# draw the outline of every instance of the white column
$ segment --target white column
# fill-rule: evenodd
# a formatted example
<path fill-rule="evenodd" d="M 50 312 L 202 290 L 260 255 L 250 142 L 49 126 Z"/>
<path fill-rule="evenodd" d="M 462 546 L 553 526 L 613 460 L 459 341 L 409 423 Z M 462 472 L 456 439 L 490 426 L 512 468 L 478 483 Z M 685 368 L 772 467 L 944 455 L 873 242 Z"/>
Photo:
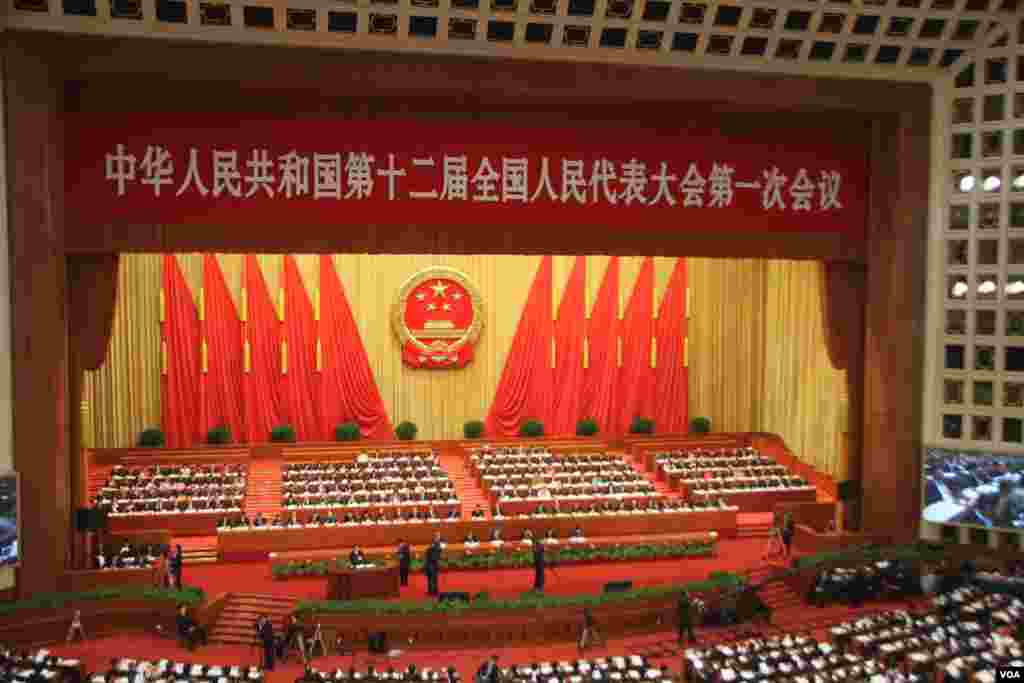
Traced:
<path fill-rule="evenodd" d="M 13 409 L 11 303 L 10 262 L 8 227 L 7 186 L 6 176 L 7 160 L 6 152 L 5 69 L 0 62 L 0 471 L 13 467 Z M 0 573 L 0 590 L 12 587 L 15 582 L 15 574 L 13 569 L 2 569 Z M 0 60 L 4 59 L 0 52 Z"/>

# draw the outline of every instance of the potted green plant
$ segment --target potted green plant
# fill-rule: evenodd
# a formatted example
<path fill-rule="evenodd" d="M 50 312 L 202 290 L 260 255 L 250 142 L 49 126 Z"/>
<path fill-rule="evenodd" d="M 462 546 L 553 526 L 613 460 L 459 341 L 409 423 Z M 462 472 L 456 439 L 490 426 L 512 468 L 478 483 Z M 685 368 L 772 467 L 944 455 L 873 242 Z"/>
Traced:
<path fill-rule="evenodd" d="M 654 422 L 652 419 L 638 416 L 633 418 L 630 427 L 630 434 L 654 434 Z"/>
<path fill-rule="evenodd" d="M 544 426 L 542 422 L 533 419 L 529 419 L 522 424 L 520 430 L 520 436 L 524 437 L 537 438 L 544 436 Z"/>
<path fill-rule="evenodd" d="M 232 441 L 231 433 L 229 429 L 226 425 L 220 424 L 207 432 L 207 443 L 210 445 L 221 445 L 230 444 Z"/>
<path fill-rule="evenodd" d="M 359 427 L 355 422 L 350 421 L 341 424 L 336 427 L 335 434 L 336 441 L 355 441 L 359 439 L 361 435 Z"/>
<path fill-rule="evenodd" d="M 475 439 L 479 438 L 484 434 L 485 428 L 484 422 L 479 420 L 473 420 L 465 422 L 463 430 L 465 439 Z"/>
<path fill-rule="evenodd" d="M 404 421 L 398 425 L 395 430 L 396 437 L 400 440 L 414 440 L 418 432 L 418 428 L 415 423 L 408 421 Z"/>
<path fill-rule="evenodd" d="M 584 418 L 577 423 L 576 430 L 576 436 L 587 437 L 596 435 L 599 430 L 598 422 L 592 418 Z"/>
<path fill-rule="evenodd" d="M 708 434 L 711 430 L 711 422 L 709 418 L 705 417 L 696 417 L 690 422 L 691 431 L 697 434 Z"/>
<path fill-rule="evenodd" d="M 148 428 L 141 432 L 139 438 L 138 443 L 140 447 L 149 448 L 161 448 L 165 446 L 166 442 L 164 432 L 158 428 Z"/>
<path fill-rule="evenodd" d="M 294 429 L 291 425 L 287 424 L 285 425 L 281 425 L 273 428 L 270 437 L 271 442 L 278 443 L 294 443 L 296 440 L 296 434 Z"/>

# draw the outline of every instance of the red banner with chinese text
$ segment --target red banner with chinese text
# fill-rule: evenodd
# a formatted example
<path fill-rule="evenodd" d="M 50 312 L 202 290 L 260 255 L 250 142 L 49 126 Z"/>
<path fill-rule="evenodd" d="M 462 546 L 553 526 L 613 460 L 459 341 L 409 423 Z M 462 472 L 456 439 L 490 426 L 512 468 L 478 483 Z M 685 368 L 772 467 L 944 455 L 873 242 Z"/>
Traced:
<path fill-rule="evenodd" d="M 409 120 L 269 120 L 211 115 L 110 115 L 68 114 L 65 164 L 69 214 L 85 224 L 242 225 L 381 225 L 488 226 L 641 224 L 646 228 L 669 230 L 798 231 L 842 233 L 859 239 L 865 233 L 868 186 L 867 153 L 863 146 L 826 128 L 760 135 L 753 116 L 749 136 L 721 135 L 710 122 L 684 122 L 675 133 L 627 127 L 603 130 L 526 128 L 486 122 L 444 123 Z"/>

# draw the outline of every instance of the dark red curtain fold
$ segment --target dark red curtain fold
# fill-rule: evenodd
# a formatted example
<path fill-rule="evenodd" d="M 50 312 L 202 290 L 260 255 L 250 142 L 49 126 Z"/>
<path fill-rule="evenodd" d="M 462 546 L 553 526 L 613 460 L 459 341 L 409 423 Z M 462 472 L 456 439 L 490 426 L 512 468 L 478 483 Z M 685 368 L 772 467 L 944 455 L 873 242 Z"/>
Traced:
<path fill-rule="evenodd" d="M 163 286 L 165 301 L 165 321 L 163 325 L 163 339 L 166 351 L 167 365 L 163 386 L 162 415 L 166 441 L 169 448 L 186 448 L 202 442 L 199 420 L 200 358 L 200 322 L 195 301 L 174 255 L 164 255 Z"/>
<path fill-rule="evenodd" d="M 833 367 L 837 370 L 845 370 L 856 364 L 862 343 L 864 293 L 866 284 L 866 271 L 862 265 L 844 262 L 824 262 L 822 266 L 823 289 L 825 294 L 823 298 L 823 319 L 826 347 Z"/>
<path fill-rule="evenodd" d="M 116 308 L 119 276 L 119 254 L 102 254 L 93 256 L 76 256 L 69 258 L 67 264 L 69 288 L 69 333 L 73 340 L 72 346 L 79 355 L 83 370 L 96 371 L 103 365 L 109 345 Z"/>
<path fill-rule="evenodd" d="M 627 434 L 633 418 L 640 417 L 652 419 L 652 411 L 654 403 L 654 372 L 651 367 L 652 343 L 654 328 L 653 314 L 654 310 L 654 259 L 648 256 L 643 262 L 633 291 L 624 313 L 621 332 L 622 342 L 622 365 L 619 372 L 618 434 Z"/>
<path fill-rule="evenodd" d="M 664 434 L 679 434 L 688 432 L 688 371 L 685 365 L 684 347 L 687 334 L 687 271 L 685 258 L 678 258 L 660 305 L 658 318 L 654 326 L 656 338 L 655 400 L 653 412 L 656 433 Z"/>
<path fill-rule="evenodd" d="M 584 334 L 586 323 L 585 283 L 586 279 L 586 257 L 577 256 L 559 305 L 557 319 L 554 325 L 555 344 L 554 393 L 550 433 L 559 436 L 573 436 L 581 414 L 580 408 L 584 377 L 583 360 Z"/>
<path fill-rule="evenodd" d="M 251 443 L 263 443 L 268 441 L 273 428 L 282 424 L 279 388 L 281 377 L 281 326 L 278 313 L 255 255 L 245 255 L 244 276 L 247 314 L 245 323 L 245 333 L 249 348 L 249 369 L 244 378 L 244 391 L 245 421 L 247 440 Z"/>
<path fill-rule="evenodd" d="M 615 405 L 618 388 L 619 290 L 619 257 L 612 257 L 609 262 L 586 327 L 589 361 L 585 374 L 581 405 L 582 416 L 596 420 L 601 433 L 612 434 L 617 427 Z"/>
<path fill-rule="evenodd" d="M 552 320 L 552 256 L 544 256 L 528 295 L 486 422 L 487 435 L 497 437 L 517 435 L 521 423 L 528 419 L 539 419 L 550 430 L 550 415 L 554 393 L 552 385 L 553 373 L 551 368 Z"/>
<path fill-rule="evenodd" d="M 204 330 L 207 347 L 207 368 L 204 393 L 204 432 L 223 424 L 229 429 L 234 441 L 241 442 L 247 440 L 244 424 L 243 391 L 244 360 L 243 355 L 243 330 L 240 315 L 230 293 L 217 257 L 213 254 L 205 254 L 203 258 L 204 318 Z"/>
<path fill-rule="evenodd" d="M 352 421 L 358 423 L 363 438 L 385 440 L 392 439 L 392 428 L 363 344 L 361 335 L 331 255 L 320 255 L 320 316 L 321 350 L 320 404 L 323 416 L 322 431 L 328 438 L 332 437 L 336 427 L 343 422 Z"/>
<path fill-rule="evenodd" d="M 322 440 L 319 412 L 319 379 L 316 367 L 316 351 L 318 332 L 312 302 L 304 284 L 293 256 L 287 254 L 284 258 L 284 286 L 285 294 L 284 331 L 283 337 L 287 345 L 287 370 L 282 375 L 282 413 L 294 429 L 298 440 Z"/>

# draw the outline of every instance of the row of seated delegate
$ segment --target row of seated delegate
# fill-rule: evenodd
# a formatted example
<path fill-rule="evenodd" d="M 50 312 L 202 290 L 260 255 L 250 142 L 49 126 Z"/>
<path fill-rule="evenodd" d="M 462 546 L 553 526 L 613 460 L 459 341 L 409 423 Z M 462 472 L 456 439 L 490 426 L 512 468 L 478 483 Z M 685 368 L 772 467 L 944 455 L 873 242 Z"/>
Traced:
<path fill-rule="evenodd" d="M 134 467 L 119 465 L 114 467 L 111 472 L 111 481 L 119 482 L 124 481 L 135 484 L 158 483 L 169 482 L 174 483 L 197 484 L 213 480 L 229 483 L 236 478 L 245 478 L 247 471 L 247 464 L 210 464 L 206 465 L 172 464 L 158 464 L 150 466 Z"/>
<path fill-rule="evenodd" d="M 875 660 L 851 653 L 840 653 L 831 643 L 817 641 L 809 634 L 798 633 L 764 639 L 758 638 L 706 648 L 689 648 L 684 653 L 684 680 L 690 683 L 763 683 L 782 681 L 797 683 L 821 683 L 833 681 L 862 681 L 885 671 L 883 666 Z"/>
<path fill-rule="evenodd" d="M 458 504 L 458 494 L 448 474 L 440 465 L 436 454 L 430 451 L 363 453 L 353 462 L 288 463 L 283 468 L 282 505 L 285 509 L 402 507 L 411 505 Z"/>
<path fill-rule="evenodd" d="M 101 548 L 96 556 L 95 568 L 104 570 L 121 569 L 139 569 L 152 567 L 164 553 L 165 549 L 158 545 L 134 545 L 125 542 L 119 549 Z"/>
<path fill-rule="evenodd" d="M 371 450 L 361 451 L 355 458 L 343 460 L 333 459 L 329 460 L 299 461 L 291 463 L 291 471 L 295 472 L 312 471 L 329 471 L 336 470 L 344 465 L 367 467 L 389 466 L 393 463 L 403 467 L 410 465 L 418 466 L 423 465 L 437 465 L 438 457 L 436 451 L 429 449 L 393 450 Z"/>
<path fill-rule="evenodd" d="M 230 512 L 242 509 L 247 487 L 247 466 L 235 464 L 192 466 L 159 465 L 137 468 L 119 466 L 114 469 L 110 478 L 94 497 L 93 505 L 115 515 L 157 514 L 201 512 Z"/>
<path fill-rule="evenodd" d="M 183 496 L 175 499 L 162 501 L 146 500 L 113 500 L 96 498 L 93 503 L 95 507 L 107 510 L 111 516 L 129 516 L 179 514 L 218 514 L 236 512 L 241 510 L 244 504 L 244 495 L 227 498 L 195 498 Z"/>
<path fill-rule="evenodd" d="M 77 659 L 67 659 L 51 655 L 48 650 L 40 650 L 33 653 L 26 651 L 19 651 L 3 647 L 0 651 L 0 681 L 12 683 L 19 681 L 23 683 L 80 683 L 82 679 L 81 661 Z"/>
<path fill-rule="evenodd" d="M 541 452 L 527 456 L 541 461 L 525 463 L 521 454 L 474 454 L 477 460 L 473 462 L 483 487 L 498 502 L 515 500 L 536 501 L 546 499 L 569 500 L 626 496 L 639 497 L 658 495 L 653 484 L 619 456 L 595 453 L 580 456 L 566 455 L 546 460 L 547 452 Z"/>
<path fill-rule="evenodd" d="M 748 491 L 764 491 L 789 489 L 812 488 L 805 479 L 795 476 L 760 478 L 738 478 L 718 480 L 698 480 L 694 481 L 684 480 L 680 483 L 685 484 L 687 492 L 717 492 L 726 493 Z"/>
<path fill-rule="evenodd" d="M 1024 666 L 1024 652 L 1019 641 L 1007 632 L 1020 627 L 1023 604 L 1018 598 L 1003 594 L 988 594 L 973 586 L 936 596 L 931 606 L 917 611 L 890 611 L 841 623 L 829 629 L 830 642 L 819 642 L 806 633 L 764 639 L 758 638 L 707 648 L 694 647 L 685 651 L 685 680 L 691 683 L 848 683 L 852 681 L 872 683 L 994 683 L 996 668 Z"/>
<path fill-rule="evenodd" d="M 832 637 L 846 649 L 879 659 L 886 667 L 931 683 L 941 677 L 946 683 L 995 682 L 995 669 L 1003 667 L 1024 667 L 1024 649 L 1012 632 L 1020 628 L 1024 602 L 1013 596 L 987 594 L 974 588 L 956 590 L 934 597 L 931 608 L 920 612 L 896 611 L 870 618 L 862 618 L 837 625 L 830 630 Z"/>
<path fill-rule="evenodd" d="M 452 509 L 440 515 L 436 509 L 421 507 L 402 511 L 381 509 L 335 514 L 329 511 L 322 514 L 292 511 L 289 515 L 278 515 L 268 519 L 259 514 L 252 518 L 242 515 L 224 517 L 218 524 L 218 531 L 261 529 L 275 529 L 334 526 L 386 525 L 428 523 L 453 523 L 463 521 L 460 510 Z M 500 505 L 496 508 L 493 520 L 590 517 L 709 511 L 718 510 L 737 510 L 720 499 L 710 502 L 697 501 L 689 502 L 678 499 L 660 498 L 647 501 L 612 501 L 576 506 L 569 504 L 559 506 L 557 510 L 552 506 L 541 505 L 528 513 L 520 514 L 505 514 Z M 474 512 L 474 519 L 483 519 L 483 512 Z"/>
<path fill-rule="evenodd" d="M 380 669 L 370 666 L 365 669 L 358 669 L 353 666 L 346 669 L 340 667 L 333 671 L 322 671 L 314 667 L 308 668 L 301 678 L 297 679 L 295 683 L 352 683 L 360 681 L 372 683 L 377 681 L 399 683 L 460 683 L 462 679 L 458 671 L 452 666 L 440 669 L 420 668 L 411 663 L 406 669 L 391 667 Z"/>
<path fill-rule="evenodd" d="M 443 482 L 448 485 L 443 488 L 429 489 L 422 486 L 412 490 L 390 489 L 376 492 L 350 491 L 287 493 L 282 500 L 282 507 L 289 510 L 306 509 L 373 508 L 394 509 L 412 506 L 428 506 L 434 504 L 457 505 L 460 500 L 452 482 Z"/>
<path fill-rule="evenodd" d="M 666 468 L 666 474 L 673 475 L 684 480 L 700 480 L 709 479 L 713 480 L 737 478 L 749 478 L 782 477 L 786 476 L 790 473 L 783 465 L 770 465 L 766 466 L 731 467 L 697 468 Z"/>
<path fill-rule="evenodd" d="M 502 676 L 501 680 L 511 683 L 589 683 L 593 681 L 602 681 L 660 683 L 670 683 L 676 681 L 676 676 L 671 670 L 657 666 L 644 657 L 637 655 L 629 655 L 586 659 L 551 661 L 543 661 L 511 666 L 501 669 Z"/>
<path fill-rule="evenodd" d="M 91 674 L 88 678 L 88 683 L 136 683 L 141 680 L 147 683 L 262 683 L 265 674 L 260 667 L 239 665 L 208 665 L 185 662 L 178 662 L 165 659 L 155 661 L 120 658 L 112 660 L 110 668 L 105 672 Z"/>

